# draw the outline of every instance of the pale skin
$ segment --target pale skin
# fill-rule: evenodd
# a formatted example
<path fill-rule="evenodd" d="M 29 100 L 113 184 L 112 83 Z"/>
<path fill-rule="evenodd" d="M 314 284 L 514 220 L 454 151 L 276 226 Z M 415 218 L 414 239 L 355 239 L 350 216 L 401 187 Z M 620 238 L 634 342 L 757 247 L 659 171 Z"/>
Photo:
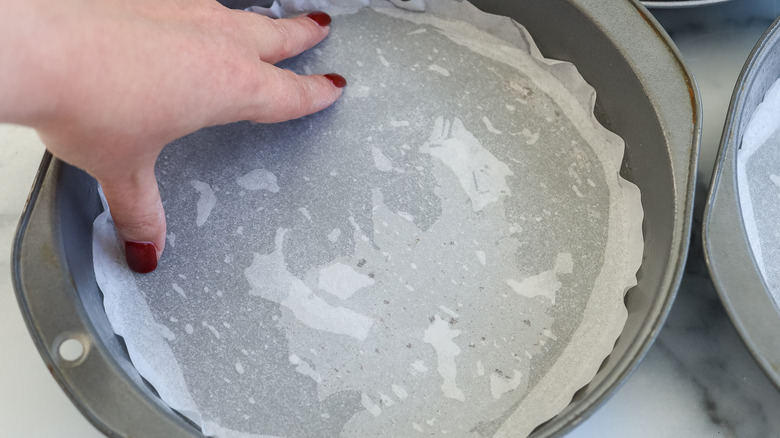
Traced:
<path fill-rule="evenodd" d="M 307 16 L 275 20 L 249 12 L 230 10 L 211 0 L 0 0 L 0 121 L 27 125 L 36 129 L 50 153 L 94 176 L 103 187 L 121 241 L 154 243 L 158 260 L 165 248 L 165 217 L 154 173 L 154 164 L 164 145 L 199 128 L 243 120 L 270 123 L 293 119 L 325 109 L 341 96 L 343 85 L 322 75 L 300 76 L 272 65 L 311 48 L 326 37 L 330 28 Z"/>

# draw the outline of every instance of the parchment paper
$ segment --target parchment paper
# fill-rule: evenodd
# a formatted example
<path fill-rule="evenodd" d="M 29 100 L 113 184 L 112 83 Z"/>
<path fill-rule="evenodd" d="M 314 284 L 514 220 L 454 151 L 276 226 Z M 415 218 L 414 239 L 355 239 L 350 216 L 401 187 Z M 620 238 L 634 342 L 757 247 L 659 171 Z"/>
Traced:
<path fill-rule="evenodd" d="M 168 220 L 168 246 L 157 271 L 143 276 L 128 272 L 108 213 L 95 220 L 95 269 L 110 320 L 127 345 L 133 363 L 170 406 L 199 423 L 206 435 L 220 437 L 291 436 L 522 436 L 566 407 L 575 391 L 589 382 L 611 349 L 625 322 L 624 292 L 633 285 L 642 256 L 641 209 L 638 188 L 619 177 L 624 143 L 597 123 L 592 112 L 596 96 L 571 64 L 543 59 L 525 31 L 511 19 L 484 14 L 469 4 L 445 0 L 426 3 L 427 12 L 407 12 L 379 0 L 358 11 L 359 2 L 342 1 L 332 8 L 319 2 L 284 2 L 269 13 L 282 15 L 320 8 L 335 14 L 330 37 L 316 48 L 282 65 L 299 73 L 341 72 L 350 82 L 336 105 L 316 115 L 277 125 L 241 123 L 204 129 L 167 146 L 159 160 L 157 172 Z"/>
<path fill-rule="evenodd" d="M 780 307 L 780 221 L 777 216 L 780 211 L 780 117 L 780 80 L 772 85 L 750 119 L 737 154 L 738 193 L 743 219 L 754 258 L 769 290 L 776 302 Z"/>

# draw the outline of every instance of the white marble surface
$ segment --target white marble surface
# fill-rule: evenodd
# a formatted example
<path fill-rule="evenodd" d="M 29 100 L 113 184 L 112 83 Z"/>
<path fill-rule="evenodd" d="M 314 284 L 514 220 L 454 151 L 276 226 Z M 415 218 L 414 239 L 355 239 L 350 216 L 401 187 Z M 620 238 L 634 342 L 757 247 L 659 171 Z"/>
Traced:
<path fill-rule="evenodd" d="M 733 0 L 727 3 L 691 9 L 655 10 L 654 14 L 673 38 L 695 78 L 701 94 L 703 110 L 703 130 L 698 177 L 694 234 L 686 273 L 673 308 L 656 342 L 634 374 L 616 394 L 590 418 L 569 434 L 566 438 L 605 437 L 780 437 L 780 391 L 768 380 L 745 347 L 730 321 L 710 281 L 703 261 L 700 238 L 701 216 L 730 100 L 736 80 L 751 50 L 762 34 L 780 14 L 780 0 Z"/>
<path fill-rule="evenodd" d="M 707 277 L 698 246 L 699 221 L 695 220 L 693 248 L 686 275 L 670 315 L 657 341 L 635 373 L 615 395 L 590 418 L 568 434 L 567 438 L 613 437 L 761 437 L 780 436 L 780 393 L 763 374 L 739 339 Z M 35 134 L 26 128 L 0 124 L 0 249 L 0 299 L 0 436 L 37 438 L 66 437 L 102 437 L 76 410 L 48 373 L 31 340 L 21 317 L 11 285 L 9 264 L 11 243 L 17 222 L 43 150 Z M 674 38 L 696 78 L 702 95 L 704 120 L 699 191 L 702 196 L 708 184 L 734 82 L 748 54 L 761 34 L 780 13 L 780 0 L 733 0 L 727 3 L 700 8 L 655 12 Z M 699 196 L 697 203 L 700 207 L 705 197 Z"/>
<path fill-rule="evenodd" d="M 44 149 L 35 132 L 23 127 L 0 125 L 0 436 L 37 438 L 80 437 L 88 438 L 102 436 L 81 415 L 66 397 L 49 373 L 33 343 L 22 318 L 11 283 L 10 268 L 11 247 L 18 220 L 39 164 Z"/>

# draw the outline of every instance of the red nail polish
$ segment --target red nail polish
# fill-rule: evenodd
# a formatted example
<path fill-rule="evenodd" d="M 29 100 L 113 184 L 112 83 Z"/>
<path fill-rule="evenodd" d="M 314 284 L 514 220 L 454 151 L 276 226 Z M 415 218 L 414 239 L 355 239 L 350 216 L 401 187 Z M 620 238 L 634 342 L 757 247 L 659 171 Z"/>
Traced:
<path fill-rule="evenodd" d="M 156 268 L 158 263 L 156 246 L 151 242 L 143 242 L 125 241 L 125 252 L 127 264 L 130 269 L 138 273 L 148 273 L 154 271 Z"/>
<path fill-rule="evenodd" d="M 328 26 L 331 22 L 331 17 L 327 13 L 319 11 L 315 11 L 308 14 L 306 16 L 316 22 L 319 26 L 324 27 Z"/>
<path fill-rule="evenodd" d="M 339 88 L 343 88 L 347 83 L 346 79 L 342 76 L 338 74 L 333 73 L 330 73 L 322 75 L 332 82 L 335 87 Z"/>

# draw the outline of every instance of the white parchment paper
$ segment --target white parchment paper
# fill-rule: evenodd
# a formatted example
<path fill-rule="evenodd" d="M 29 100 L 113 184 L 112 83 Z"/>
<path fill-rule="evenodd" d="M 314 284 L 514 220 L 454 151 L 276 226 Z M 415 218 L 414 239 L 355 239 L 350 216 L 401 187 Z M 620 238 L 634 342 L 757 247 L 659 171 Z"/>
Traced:
<path fill-rule="evenodd" d="M 624 148 L 622 140 L 599 125 L 592 113 L 596 95 L 570 64 L 542 58 L 528 34 L 513 20 L 482 13 L 469 4 L 448 0 L 408 3 L 426 12 L 409 12 L 379 0 L 370 2 L 334 2 L 284 2 L 267 12 L 281 16 L 319 8 L 334 14 L 331 35 L 318 47 L 281 65 L 301 73 L 339 72 L 349 79 L 343 98 L 329 109 L 302 119 L 275 125 L 240 123 L 201 130 L 166 147 L 156 167 L 170 230 L 166 252 L 156 272 L 138 276 L 127 271 L 107 212 L 95 220 L 95 268 L 109 318 L 126 343 L 133 363 L 169 405 L 200 425 L 206 435 L 220 437 L 417 436 L 523 436 L 565 408 L 575 391 L 590 381 L 622 330 L 626 315 L 622 296 L 633 284 L 642 257 L 641 208 L 638 189 L 618 176 Z"/>
<path fill-rule="evenodd" d="M 750 119 L 737 154 L 737 176 L 739 201 L 748 238 L 754 257 L 765 282 L 776 302 L 780 305 L 780 222 L 777 215 L 780 210 L 780 117 L 780 80 L 772 85 Z"/>

